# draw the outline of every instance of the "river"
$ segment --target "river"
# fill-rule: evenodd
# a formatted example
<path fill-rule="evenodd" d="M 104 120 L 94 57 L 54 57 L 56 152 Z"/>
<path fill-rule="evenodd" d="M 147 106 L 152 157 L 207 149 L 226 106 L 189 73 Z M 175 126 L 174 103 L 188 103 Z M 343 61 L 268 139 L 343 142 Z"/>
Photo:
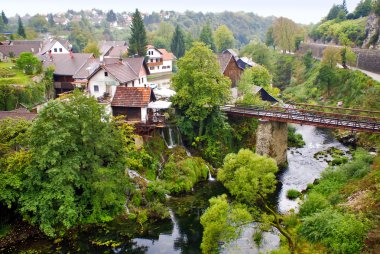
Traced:
<path fill-rule="evenodd" d="M 196 185 L 192 193 L 184 196 L 169 198 L 168 205 L 171 219 L 154 225 L 149 225 L 149 229 L 142 234 L 132 235 L 130 230 L 133 226 L 127 223 L 115 223 L 111 229 L 104 230 L 100 229 L 94 232 L 87 232 L 79 235 L 75 242 L 55 244 L 48 241 L 36 240 L 24 243 L 25 249 L 47 249 L 52 253 L 65 253 L 69 252 L 84 253 L 148 253 L 156 254 L 161 253 L 169 254 L 174 253 L 201 253 L 200 246 L 202 235 L 202 227 L 199 220 L 208 205 L 208 199 L 226 192 L 225 188 L 217 181 L 207 181 Z M 329 130 L 306 126 L 295 125 L 297 133 L 301 133 L 306 144 L 303 148 L 288 148 L 288 167 L 277 176 L 280 182 L 277 194 L 274 200 L 275 205 L 280 213 L 287 213 L 291 209 L 297 210 L 299 205 L 297 201 L 291 201 L 285 197 L 288 189 L 305 190 L 308 183 L 313 183 L 315 179 L 319 177 L 321 173 L 327 165 L 326 161 L 314 159 L 314 154 L 333 146 L 347 152 L 348 149 L 334 139 Z M 279 235 L 275 232 L 266 232 L 263 236 L 263 241 L 260 247 L 256 246 L 252 239 L 254 231 L 254 225 L 250 225 L 244 229 L 240 238 L 231 244 L 222 248 L 222 253 L 242 253 L 256 254 L 279 248 Z M 93 242 L 94 238 L 109 242 L 107 246 Z"/>

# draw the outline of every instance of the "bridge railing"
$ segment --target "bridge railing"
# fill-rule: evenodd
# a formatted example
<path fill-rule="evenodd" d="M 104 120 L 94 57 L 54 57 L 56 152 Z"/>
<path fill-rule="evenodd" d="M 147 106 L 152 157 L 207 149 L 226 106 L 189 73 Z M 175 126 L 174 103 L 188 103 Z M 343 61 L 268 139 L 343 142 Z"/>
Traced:
<path fill-rule="evenodd" d="M 380 118 L 359 116 L 355 115 L 331 113 L 312 110 L 299 109 L 295 107 L 286 107 L 266 106 L 250 105 L 236 104 L 234 105 L 227 105 L 220 108 L 225 112 L 229 112 L 240 115 L 286 122 L 290 122 L 304 124 L 310 123 L 308 124 L 319 126 L 354 130 L 352 129 L 376 132 L 380 132 Z"/>

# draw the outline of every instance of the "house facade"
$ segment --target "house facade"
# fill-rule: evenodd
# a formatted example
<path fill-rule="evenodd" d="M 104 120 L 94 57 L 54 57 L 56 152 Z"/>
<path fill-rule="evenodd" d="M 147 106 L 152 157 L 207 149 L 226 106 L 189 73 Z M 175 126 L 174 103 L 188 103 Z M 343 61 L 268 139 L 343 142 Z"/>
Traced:
<path fill-rule="evenodd" d="M 148 45 L 147 50 L 147 55 L 148 59 L 147 61 L 147 65 L 151 74 L 164 73 L 171 73 L 173 70 L 173 61 L 175 60 L 175 56 L 171 53 L 169 52 L 165 49 L 158 49 L 150 45 Z"/>
<path fill-rule="evenodd" d="M 236 59 L 238 57 L 234 55 L 234 54 L 227 50 L 222 53 L 217 55 L 217 58 L 220 66 L 220 70 L 223 75 L 229 77 L 232 83 L 232 85 L 231 85 L 233 88 L 237 86 L 238 81 L 239 81 L 244 69 L 239 66 Z"/>
<path fill-rule="evenodd" d="M 100 63 L 98 67 L 88 78 L 88 92 L 93 96 L 97 98 L 108 97 L 113 98 L 114 95 L 118 86 L 131 87 L 145 87 L 148 85 L 147 76 L 149 72 L 143 58 L 128 58 L 121 61 L 117 60 L 116 62 L 108 61 Z"/>
<path fill-rule="evenodd" d="M 112 112 L 113 116 L 125 115 L 127 121 L 146 122 L 148 117 L 148 106 L 150 102 L 156 101 L 156 99 L 152 89 L 148 87 L 130 87 L 118 86 L 111 102 Z"/>

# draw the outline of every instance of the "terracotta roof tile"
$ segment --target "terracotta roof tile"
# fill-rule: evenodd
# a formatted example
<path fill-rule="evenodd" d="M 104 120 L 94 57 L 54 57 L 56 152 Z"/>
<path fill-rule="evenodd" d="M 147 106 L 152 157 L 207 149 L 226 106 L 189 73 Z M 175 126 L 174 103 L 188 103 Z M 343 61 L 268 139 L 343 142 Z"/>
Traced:
<path fill-rule="evenodd" d="M 175 58 L 174 54 L 170 52 L 169 52 L 165 49 L 161 48 L 163 49 L 157 49 L 162 53 L 163 57 L 163 60 L 167 61 L 170 60 L 174 60 Z"/>
<path fill-rule="evenodd" d="M 127 87 L 117 86 L 116 91 L 112 101 L 111 106 L 126 107 L 147 107 L 150 101 L 155 101 L 155 97 L 153 92 L 151 88 L 131 87 Z"/>

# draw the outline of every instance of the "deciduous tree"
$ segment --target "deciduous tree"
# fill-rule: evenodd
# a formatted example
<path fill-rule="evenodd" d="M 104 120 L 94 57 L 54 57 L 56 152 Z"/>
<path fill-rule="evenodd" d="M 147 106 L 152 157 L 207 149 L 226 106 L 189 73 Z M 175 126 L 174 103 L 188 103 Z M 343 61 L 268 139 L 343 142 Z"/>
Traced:
<path fill-rule="evenodd" d="M 221 25 L 216 29 L 214 34 L 216 47 L 217 47 L 218 52 L 222 52 L 227 49 L 233 48 L 235 40 L 233 34 L 229 28 L 225 25 Z"/>
<path fill-rule="evenodd" d="M 141 56 L 145 56 L 146 54 L 146 49 L 147 41 L 146 32 L 142 18 L 140 13 L 137 8 L 135 12 L 133 15 L 132 19 L 131 32 L 131 36 L 129 40 L 129 45 L 128 54 L 131 56 L 136 55 Z"/>
<path fill-rule="evenodd" d="M 103 107 L 93 98 L 82 95 L 77 92 L 66 101 L 51 101 L 40 113 L 31 130 L 30 145 L 31 163 L 25 172 L 27 176 L 23 183 L 24 189 L 20 202 L 20 210 L 26 220 L 39 226 L 42 231 L 49 236 L 62 235 L 69 229 L 82 224 L 106 222 L 111 220 L 117 215 L 123 212 L 126 198 L 125 196 L 127 184 L 125 173 L 126 157 L 127 152 L 123 135 L 110 120 Z"/>
<path fill-rule="evenodd" d="M 95 57 L 99 57 L 100 55 L 100 51 L 98 46 L 96 42 L 92 41 L 91 42 L 90 41 L 84 49 L 83 52 L 86 53 L 90 53 L 94 54 Z"/>
<path fill-rule="evenodd" d="M 274 23 L 273 24 L 273 35 L 275 43 L 278 47 L 284 51 L 288 51 L 290 52 L 294 50 L 295 48 L 295 41 L 298 30 L 298 28 L 296 24 L 291 20 L 287 18 L 281 17 L 277 19 L 276 19 Z"/>
<path fill-rule="evenodd" d="M 236 154 L 228 154 L 224 160 L 223 166 L 219 171 L 217 177 L 235 198 L 239 202 L 248 207 L 240 206 L 246 212 L 251 211 L 251 215 L 254 221 L 258 221 L 265 223 L 278 229 L 281 234 L 288 240 L 289 248 L 293 254 L 296 246 L 293 237 L 289 232 L 286 225 L 284 225 L 280 215 L 275 212 L 266 201 L 268 196 L 275 191 L 277 182 L 275 174 L 279 170 L 274 159 L 258 155 L 247 149 L 242 149 Z M 234 238 L 233 229 L 238 229 L 242 224 L 246 224 L 249 219 L 248 215 L 240 216 L 244 219 L 240 222 L 227 219 L 231 216 L 235 218 L 232 214 L 232 209 L 228 207 L 228 203 L 221 198 L 218 203 L 214 201 L 201 218 L 202 225 L 204 226 L 206 232 L 214 232 L 214 234 L 209 233 L 204 235 L 202 242 L 202 251 L 205 246 L 212 250 L 217 249 L 217 238 L 220 237 L 226 241 Z M 207 218 L 212 214 L 214 214 L 219 205 L 222 214 L 214 220 L 219 220 L 219 225 L 225 225 L 230 233 L 228 235 L 232 237 L 225 237 L 214 223 L 208 222 Z M 237 214 L 244 214 L 242 210 Z M 211 236 L 214 241 L 210 243 Z"/>
<path fill-rule="evenodd" d="M 177 74 L 173 76 L 172 82 L 173 86 L 177 93 L 172 100 L 174 105 L 177 109 L 183 122 L 180 128 L 192 139 L 196 136 L 202 136 L 204 133 L 204 121 L 217 107 L 226 103 L 230 97 L 230 89 L 231 81 L 220 72 L 220 68 L 215 55 L 205 44 L 196 42 L 192 48 L 178 61 L 178 66 L 179 70 Z M 185 126 L 191 127 L 188 131 Z"/>
<path fill-rule="evenodd" d="M 216 46 L 215 44 L 213 35 L 212 30 L 210 24 L 205 24 L 207 25 L 204 25 L 200 34 L 199 40 L 210 47 L 213 52 L 216 52 Z"/>
<path fill-rule="evenodd" d="M 41 61 L 30 52 L 23 52 L 25 53 L 21 53 L 19 57 L 16 61 L 16 65 L 17 67 L 25 72 L 25 74 L 30 75 L 37 73 L 40 73 L 42 70 L 42 65 Z"/>

